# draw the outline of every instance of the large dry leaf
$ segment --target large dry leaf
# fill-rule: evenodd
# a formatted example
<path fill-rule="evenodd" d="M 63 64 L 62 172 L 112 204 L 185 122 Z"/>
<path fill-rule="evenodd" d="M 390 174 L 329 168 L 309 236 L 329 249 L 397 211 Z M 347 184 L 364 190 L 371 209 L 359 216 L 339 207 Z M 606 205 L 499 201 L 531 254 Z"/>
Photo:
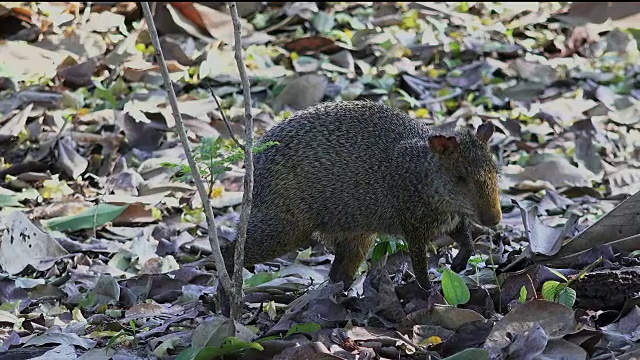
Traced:
<path fill-rule="evenodd" d="M 510 339 L 506 334 L 510 332 L 513 335 L 521 336 L 538 325 L 549 338 L 559 338 L 577 331 L 577 324 L 573 310 L 561 304 L 542 300 L 532 300 L 518 306 L 505 315 L 499 322 L 495 324 L 485 343 L 485 349 L 489 349 L 496 350 L 503 349 L 511 343 Z"/>
<path fill-rule="evenodd" d="M 579 25 L 591 23 L 600 24 L 609 20 L 613 21 L 610 26 L 623 28 L 628 27 L 637 27 L 640 20 L 640 2 L 574 2 L 570 7 L 566 15 L 557 17 L 574 25 Z"/>
<path fill-rule="evenodd" d="M 107 45 L 100 35 L 82 30 L 77 29 L 71 34 L 55 34 L 46 36 L 43 40 L 38 43 L 38 47 L 59 53 L 65 56 L 72 56 L 82 60 L 103 55 L 107 49 Z"/>
<path fill-rule="evenodd" d="M 554 157 L 545 160 L 534 165 L 527 166 L 520 175 L 524 179 L 534 181 L 542 180 L 547 181 L 556 188 L 568 186 L 591 186 L 590 179 L 594 174 L 583 168 L 578 168 L 574 166 L 564 157 Z"/>
<path fill-rule="evenodd" d="M 572 239 L 566 244 L 551 258 L 544 261 L 545 263 L 549 263 L 556 259 L 571 256 L 598 246 L 640 234 L 640 191 L 624 201 L 603 217 Z M 542 261 L 541 257 L 538 261 Z"/>
<path fill-rule="evenodd" d="M 216 46 L 215 43 L 207 53 L 205 59 L 201 64 L 199 70 L 199 76 L 202 78 L 208 77 L 219 82 L 228 82 L 239 83 L 240 79 L 232 48 L 228 46 Z"/>
<path fill-rule="evenodd" d="M 98 13 L 91 13 L 88 22 L 81 27 L 84 31 L 92 31 L 101 33 L 105 33 L 109 32 L 112 28 L 119 28 L 120 32 L 126 33 L 125 17 L 123 15 L 114 13 L 110 11 L 105 11 Z M 125 31 L 121 31 L 124 29 Z"/>
<path fill-rule="evenodd" d="M 0 127 L 0 136 L 15 137 L 25 128 L 26 122 L 33 107 L 33 103 L 28 105 L 22 110 L 9 119 L 5 124 Z"/>
<path fill-rule="evenodd" d="M 89 162 L 74 149 L 74 142 L 67 138 L 63 138 L 58 142 L 57 165 L 61 167 L 68 175 L 75 179 L 83 173 L 87 168 Z"/>
<path fill-rule="evenodd" d="M 34 80 L 40 77 L 51 78 L 56 74 L 57 68 L 67 56 L 58 52 L 49 50 L 22 42 L 5 42 L 0 44 L 0 76 L 5 76 L 9 77 L 15 82 Z"/>
<path fill-rule="evenodd" d="M 296 110 L 300 110 L 316 104 L 323 98 L 329 80 L 325 75 L 312 74 L 308 74 L 297 78 L 290 80 L 274 101 L 274 110 L 278 111 L 282 110 L 285 106 L 289 106 Z"/>
<path fill-rule="evenodd" d="M 235 43 L 233 31 L 233 26 L 231 17 L 228 13 L 222 12 L 195 2 L 174 2 L 167 6 L 173 6 L 184 16 L 201 29 L 206 30 L 211 36 L 221 40 L 230 45 Z M 253 31 L 253 26 L 244 19 L 241 18 L 242 30 L 241 36 L 249 36 Z"/>
<path fill-rule="evenodd" d="M 537 216 L 539 206 L 535 205 L 528 210 L 523 208 L 514 200 L 511 201 L 520 209 L 523 222 L 530 246 L 532 252 L 551 256 L 557 253 L 560 249 L 565 236 L 572 231 L 574 226 L 578 219 L 577 214 L 571 214 L 570 217 L 562 228 L 553 228 L 543 223 Z"/>
<path fill-rule="evenodd" d="M 463 324 L 474 321 L 484 320 L 483 316 L 473 310 L 457 308 L 448 306 L 435 305 L 433 308 L 420 310 L 410 314 L 402 321 L 400 328 L 408 331 L 415 325 L 436 325 L 451 330 L 456 330 Z"/>
<path fill-rule="evenodd" d="M 7 228 L 4 233 L 0 247 L 0 265 L 2 269 L 10 274 L 15 274 L 20 272 L 30 265 L 39 270 L 48 270 L 53 264 L 46 260 L 55 259 L 67 254 L 66 250 L 59 245 L 55 239 L 32 223 L 23 212 L 15 211 L 5 219 Z"/>

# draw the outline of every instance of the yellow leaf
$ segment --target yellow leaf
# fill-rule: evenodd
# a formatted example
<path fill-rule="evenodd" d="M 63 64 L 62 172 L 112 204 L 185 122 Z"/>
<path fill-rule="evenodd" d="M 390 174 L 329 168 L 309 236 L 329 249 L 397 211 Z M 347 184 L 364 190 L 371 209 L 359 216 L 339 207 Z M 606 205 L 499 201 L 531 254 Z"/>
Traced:
<path fill-rule="evenodd" d="M 59 199 L 67 195 L 73 194 L 74 191 L 69 187 L 65 181 L 61 181 L 58 179 L 58 175 L 55 175 L 53 179 L 43 181 L 43 187 L 38 191 L 44 199 Z"/>
<path fill-rule="evenodd" d="M 445 71 L 444 70 L 432 68 L 432 69 L 427 70 L 427 76 L 431 77 L 432 78 L 436 78 L 443 74 L 444 74 Z"/>
<path fill-rule="evenodd" d="M 424 108 L 419 108 L 421 109 L 416 110 L 415 114 L 417 118 L 425 118 L 429 115 L 429 111 L 428 110 Z"/>
<path fill-rule="evenodd" d="M 418 11 L 414 9 L 412 9 L 405 13 L 402 20 L 402 28 L 405 29 L 410 29 L 417 28 L 418 25 L 417 22 L 419 15 Z"/>
<path fill-rule="evenodd" d="M 221 198 L 224 193 L 224 187 L 221 185 L 217 185 L 212 188 L 210 195 L 211 198 Z"/>
<path fill-rule="evenodd" d="M 290 56 L 291 60 L 295 60 L 294 61 L 298 59 L 299 58 L 299 54 L 296 52 L 291 52 Z"/>
<path fill-rule="evenodd" d="M 162 212 L 157 208 L 152 206 L 151 211 L 153 219 L 160 220 L 162 219 Z"/>
<path fill-rule="evenodd" d="M 82 322 L 82 321 L 86 321 L 86 320 L 82 314 L 81 310 L 77 308 L 74 308 L 72 311 L 72 315 L 74 320 Z"/>
<path fill-rule="evenodd" d="M 23 142 L 29 139 L 29 131 L 26 129 L 28 128 L 22 128 L 18 134 L 18 140 L 19 142 Z"/>
<path fill-rule="evenodd" d="M 420 342 L 419 345 L 428 346 L 434 345 L 438 344 L 442 342 L 442 339 L 438 336 L 432 336 Z"/>

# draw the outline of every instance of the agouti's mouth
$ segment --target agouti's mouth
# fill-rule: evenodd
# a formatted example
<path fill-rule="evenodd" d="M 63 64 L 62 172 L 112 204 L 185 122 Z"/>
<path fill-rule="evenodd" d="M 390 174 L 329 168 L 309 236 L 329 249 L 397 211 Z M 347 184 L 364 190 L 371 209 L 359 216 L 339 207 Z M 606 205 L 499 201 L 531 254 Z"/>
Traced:
<path fill-rule="evenodd" d="M 479 217 L 480 223 L 485 226 L 494 226 L 500 223 L 502 216 L 501 212 L 499 211 L 497 212 L 482 212 Z"/>

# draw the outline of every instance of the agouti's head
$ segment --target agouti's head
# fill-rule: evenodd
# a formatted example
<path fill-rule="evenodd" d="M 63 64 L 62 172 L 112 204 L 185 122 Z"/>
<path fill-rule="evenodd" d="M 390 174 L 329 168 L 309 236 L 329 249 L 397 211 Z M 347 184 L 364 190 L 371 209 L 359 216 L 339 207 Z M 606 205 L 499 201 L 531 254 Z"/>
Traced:
<path fill-rule="evenodd" d="M 494 131 L 494 126 L 490 123 L 481 124 L 475 133 L 469 130 L 457 131 L 453 136 L 439 135 L 433 135 L 429 137 L 429 146 L 438 159 L 441 171 L 447 183 L 443 191 L 447 192 L 447 198 L 456 200 L 455 206 L 459 207 L 461 213 L 465 214 L 475 221 L 486 226 L 493 226 L 499 223 L 502 217 L 499 194 L 498 181 L 498 166 L 489 148 L 488 143 Z"/>

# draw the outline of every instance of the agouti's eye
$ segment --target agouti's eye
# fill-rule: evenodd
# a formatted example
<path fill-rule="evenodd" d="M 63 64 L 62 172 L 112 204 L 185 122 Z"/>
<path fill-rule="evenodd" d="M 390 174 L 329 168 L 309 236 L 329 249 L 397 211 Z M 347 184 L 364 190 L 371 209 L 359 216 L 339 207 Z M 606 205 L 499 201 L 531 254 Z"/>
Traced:
<path fill-rule="evenodd" d="M 456 178 L 456 179 L 459 183 L 463 183 L 466 182 L 466 178 L 463 176 L 462 175 L 458 175 Z"/>

